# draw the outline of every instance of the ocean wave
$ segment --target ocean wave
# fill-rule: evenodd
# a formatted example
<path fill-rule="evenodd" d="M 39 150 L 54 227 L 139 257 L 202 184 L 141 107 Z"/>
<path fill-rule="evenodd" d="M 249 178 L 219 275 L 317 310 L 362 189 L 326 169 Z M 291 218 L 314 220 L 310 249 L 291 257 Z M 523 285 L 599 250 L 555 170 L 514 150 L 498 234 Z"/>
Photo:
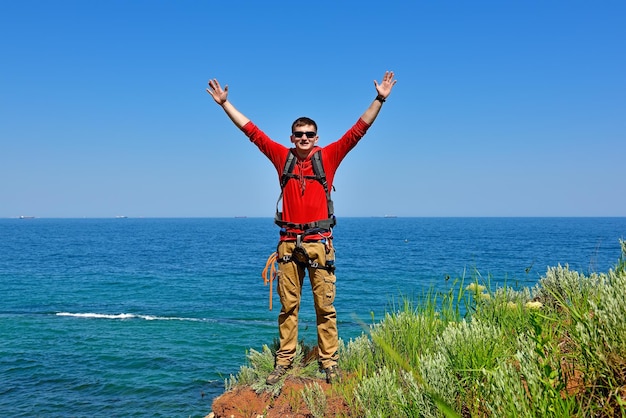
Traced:
<path fill-rule="evenodd" d="M 81 313 L 59 312 L 54 315 L 65 317 L 87 318 L 100 319 L 121 320 L 138 319 L 152 321 L 156 320 L 169 321 L 167 320 L 180 321 L 205 322 L 211 320 L 204 318 L 174 317 L 167 317 L 150 315 L 132 314 L 126 313 L 114 314 L 92 313 Z"/>

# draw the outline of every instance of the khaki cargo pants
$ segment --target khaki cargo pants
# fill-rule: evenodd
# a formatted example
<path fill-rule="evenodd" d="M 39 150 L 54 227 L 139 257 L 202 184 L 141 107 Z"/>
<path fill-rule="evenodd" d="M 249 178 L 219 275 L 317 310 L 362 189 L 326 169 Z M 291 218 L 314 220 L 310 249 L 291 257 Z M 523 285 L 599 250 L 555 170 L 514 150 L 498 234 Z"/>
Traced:
<path fill-rule="evenodd" d="M 337 364 L 338 356 L 338 336 L 336 310 L 334 306 L 336 278 L 334 274 L 324 269 L 300 265 L 293 261 L 279 263 L 278 284 L 278 291 L 282 307 L 278 318 L 280 346 L 276 354 L 276 365 L 290 365 L 294 358 L 298 341 L 298 320 L 304 277 L 307 270 L 311 284 L 316 314 L 319 358 L 323 369 Z M 323 242 L 303 242 L 302 246 L 306 251 L 310 259 L 317 262 L 321 266 L 325 266 L 328 259 L 334 261 L 335 255 L 332 246 L 327 247 Z M 283 242 L 278 245 L 278 254 L 279 260 L 285 255 L 291 255 L 296 246 L 295 242 Z"/>

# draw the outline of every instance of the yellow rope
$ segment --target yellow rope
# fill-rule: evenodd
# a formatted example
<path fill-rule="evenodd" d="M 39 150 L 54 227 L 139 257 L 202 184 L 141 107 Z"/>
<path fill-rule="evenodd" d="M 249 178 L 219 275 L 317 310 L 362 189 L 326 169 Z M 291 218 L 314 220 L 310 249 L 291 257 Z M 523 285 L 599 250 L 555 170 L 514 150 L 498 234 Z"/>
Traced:
<path fill-rule="evenodd" d="M 272 284 L 277 275 L 277 253 L 275 252 L 270 255 L 262 272 L 262 276 L 264 280 L 264 285 L 267 285 L 269 282 L 270 287 L 269 292 L 269 310 L 272 311 L 272 306 L 273 286 Z"/>

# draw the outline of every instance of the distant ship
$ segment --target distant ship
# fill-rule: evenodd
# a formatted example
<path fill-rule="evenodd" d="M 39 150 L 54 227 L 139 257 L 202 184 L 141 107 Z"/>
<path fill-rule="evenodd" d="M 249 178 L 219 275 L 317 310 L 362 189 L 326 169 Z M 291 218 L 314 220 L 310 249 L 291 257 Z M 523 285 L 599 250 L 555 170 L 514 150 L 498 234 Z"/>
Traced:
<path fill-rule="evenodd" d="M 116 219 L 124 219 L 129 217 L 122 215 L 118 215 L 117 214 Z"/>
<path fill-rule="evenodd" d="M 19 216 L 19 219 L 33 219 L 36 217 L 32 216 L 27 216 L 21 215 L 23 216 Z"/>
<path fill-rule="evenodd" d="M 384 215 L 384 218 L 397 218 L 397 216 L 395 215 Z"/>

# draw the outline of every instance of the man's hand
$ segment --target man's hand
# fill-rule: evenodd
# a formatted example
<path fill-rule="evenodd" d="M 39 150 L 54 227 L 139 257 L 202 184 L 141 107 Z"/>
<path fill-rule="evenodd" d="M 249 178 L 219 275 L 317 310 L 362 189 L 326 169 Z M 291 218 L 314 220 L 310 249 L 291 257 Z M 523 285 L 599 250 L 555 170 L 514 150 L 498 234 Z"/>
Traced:
<path fill-rule="evenodd" d="M 210 94 L 217 104 L 222 105 L 227 101 L 228 93 L 228 84 L 222 89 L 217 79 L 213 79 L 208 82 L 209 87 L 205 90 Z"/>
<path fill-rule="evenodd" d="M 393 71 L 386 71 L 380 84 L 374 79 L 374 83 L 378 96 L 370 105 L 366 110 L 361 117 L 362 120 L 368 124 L 371 125 L 377 117 L 382 107 L 382 104 L 389 95 L 396 82 Z"/>
<path fill-rule="evenodd" d="M 383 98 L 387 98 L 391 92 L 392 88 L 396 84 L 397 80 L 394 80 L 394 75 L 393 71 L 386 71 L 383 77 L 381 84 L 374 80 L 375 87 L 377 91 L 378 95 L 382 96 Z"/>
<path fill-rule="evenodd" d="M 251 120 L 249 119 L 236 109 L 228 99 L 228 84 L 222 90 L 222 88 L 216 78 L 208 81 L 209 88 L 205 89 L 212 97 L 217 104 L 221 106 L 233 123 L 240 129 Z"/>

